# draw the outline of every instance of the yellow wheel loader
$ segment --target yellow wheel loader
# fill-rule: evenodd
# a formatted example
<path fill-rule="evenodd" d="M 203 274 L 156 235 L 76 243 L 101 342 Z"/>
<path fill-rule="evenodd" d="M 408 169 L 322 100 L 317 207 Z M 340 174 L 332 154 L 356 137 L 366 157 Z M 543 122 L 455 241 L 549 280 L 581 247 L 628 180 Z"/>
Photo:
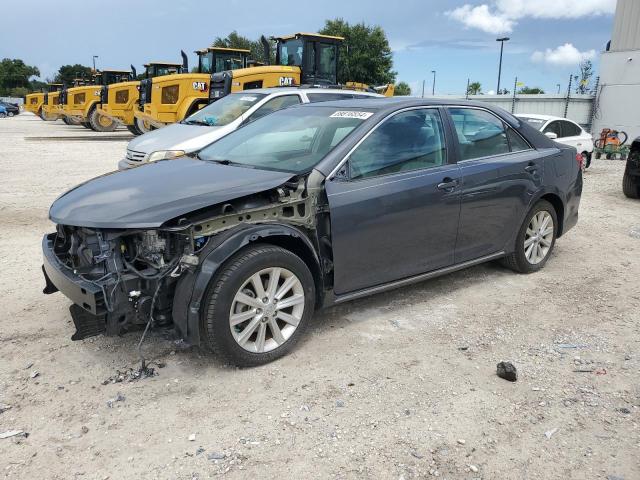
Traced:
<path fill-rule="evenodd" d="M 373 88 L 363 83 L 349 82 L 343 85 L 337 85 L 337 71 L 339 48 L 345 38 L 314 33 L 298 33 L 288 36 L 271 38 L 276 44 L 276 64 L 212 74 L 210 99 L 214 101 L 232 92 L 258 88 L 289 86 L 335 87 L 361 91 L 375 91 L 386 96 L 393 96 L 394 86 L 390 84 L 385 86 Z M 271 45 L 263 36 L 262 41 L 265 51 L 265 57 L 269 58 Z"/>
<path fill-rule="evenodd" d="M 131 80 L 131 72 L 127 70 L 103 70 L 95 73 L 89 85 L 81 85 L 66 89 L 63 89 L 61 96 L 61 109 L 68 121 L 77 122 L 88 128 L 98 132 L 113 132 L 119 124 L 113 119 L 100 114 L 97 110 L 101 100 L 102 87 L 111 84 Z"/>
<path fill-rule="evenodd" d="M 216 47 L 211 47 L 194 52 L 198 55 L 198 65 L 195 72 L 189 73 L 187 59 L 183 51 L 183 67 L 182 72 L 171 75 L 159 76 L 141 81 L 140 90 L 140 109 L 134 112 L 135 117 L 156 127 L 161 127 L 167 124 L 179 121 L 190 115 L 210 102 L 210 89 L 211 75 L 216 72 L 233 71 L 246 68 L 249 62 L 250 50 Z"/>
<path fill-rule="evenodd" d="M 45 92 L 35 92 L 37 93 L 26 94 L 24 101 L 24 109 L 41 117 L 41 112 L 44 102 Z"/>
<path fill-rule="evenodd" d="M 132 134 L 139 135 L 145 133 L 151 130 L 151 125 L 134 115 L 135 111 L 139 109 L 140 80 L 136 80 L 137 76 L 135 68 L 131 65 L 133 81 L 122 82 L 103 86 L 101 92 L 101 105 L 97 108 L 97 112 L 104 117 L 111 118 L 119 124 L 125 125 Z M 144 65 L 145 69 L 145 80 L 159 76 L 176 74 L 182 72 L 183 64 L 168 62 L 151 62 Z"/>
<path fill-rule="evenodd" d="M 60 94 L 63 87 L 63 84 L 51 83 L 53 84 L 48 84 L 47 91 L 44 95 L 43 99 L 43 103 L 39 114 L 43 121 L 54 121 L 64 117 L 60 110 L 59 106 Z"/>

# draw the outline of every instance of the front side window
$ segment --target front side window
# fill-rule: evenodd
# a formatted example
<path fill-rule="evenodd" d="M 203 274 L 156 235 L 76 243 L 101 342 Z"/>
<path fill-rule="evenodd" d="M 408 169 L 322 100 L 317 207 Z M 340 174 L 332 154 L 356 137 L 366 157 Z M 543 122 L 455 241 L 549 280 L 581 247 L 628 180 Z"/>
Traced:
<path fill-rule="evenodd" d="M 266 96 L 265 94 L 232 93 L 208 105 L 187 118 L 182 122 L 186 124 L 212 126 L 222 126 L 227 125 L 237 119 Z"/>
<path fill-rule="evenodd" d="M 347 137 L 373 113 L 360 110 L 344 112 L 334 107 L 325 107 L 318 105 L 284 109 L 250 123 L 203 149 L 197 157 L 203 160 L 221 162 L 262 169 L 282 171 L 297 174 L 309 171 L 333 149 L 342 140 Z"/>
<path fill-rule="evenodd" d="M 499 118 L 483 110 L 463 108 L 450 108 L 450 112 L 455 128 L 460 148 L 460 160 L 465 160 L 503 154 L 510 151 L 504 124 Z"/>
<path fill-rule="evenodd" d="M 279 49 L 280 64 L 287 66 L 301 66 L 302 64 L 303 43 L 302 39 L 293 39 L 280 42 Z"/>
<path fill-rule="evenodd" d="M 559 139 L 560 138 L 564 135 L 563 134 L 560 122 L 558 121 L 554 121 L 550 123 L 544 128 L 543 133 L 555 133 Z"/>
<path fill-rule="evenodd" d="M 407 171 L 441 166 L 446 163 L 446 149 L 442 123 L 439 112 L 434 109 L 421 109 L 400 113 L 385 121 L 368 136 L 356 149 L 350 156 L 349 161 L 351 179 L 358 179 Z"/>
<path fill-rule="evenodd" d="M 200 55 L 200 73 L 212 73 L 212 70 L 213 56 L 212 52 L 208 52 L 210 53 Z"/>
<path fill-rule="evenodd" d="M 277 111 L 288 107 L 294 105 L 301 103 L 300 97 L 297 95 L 282 95 L 274 98 L 268 101 L 260 107 L 250 116 L 249 121 L 253 121 L 259 118 Z"/>

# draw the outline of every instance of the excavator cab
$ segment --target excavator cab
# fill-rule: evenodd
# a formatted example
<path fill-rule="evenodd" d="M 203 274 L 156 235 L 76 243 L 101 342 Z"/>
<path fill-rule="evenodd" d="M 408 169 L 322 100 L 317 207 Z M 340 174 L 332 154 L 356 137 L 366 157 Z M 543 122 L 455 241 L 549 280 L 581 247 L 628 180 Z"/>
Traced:
<path fill-rule="evenodd" d="M 300 84 L 305 85 L 337 85 L 337 70 L 339 46 L 345 40 L 341 37 L 329 36 L 317 34 L 303 33 L 297 33 L 293 35 L 282 37 L 272 37 L 276 42 L 276 64 L 284 66 L 295 66 L 301 69 Z"/>

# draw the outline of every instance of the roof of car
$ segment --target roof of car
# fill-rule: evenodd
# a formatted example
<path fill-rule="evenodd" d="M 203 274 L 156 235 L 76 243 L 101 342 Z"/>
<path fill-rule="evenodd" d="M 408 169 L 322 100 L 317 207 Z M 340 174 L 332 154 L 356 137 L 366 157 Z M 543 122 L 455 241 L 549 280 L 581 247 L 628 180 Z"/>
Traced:
<path fill-rule="evenodd" d="M 453 105 L 458 106 L 481 107 L 486 109 L 495 110 L 496 107 L 484 102 L 462 100 L 425 98 L 400 96 L 390 97 L 372 99 L 353 99 L 322 102 L 323 106 L 347 108 L 361 108 L 377 110 L 390 109 L 394 109 L 398 107 L 431 106 Z"/>

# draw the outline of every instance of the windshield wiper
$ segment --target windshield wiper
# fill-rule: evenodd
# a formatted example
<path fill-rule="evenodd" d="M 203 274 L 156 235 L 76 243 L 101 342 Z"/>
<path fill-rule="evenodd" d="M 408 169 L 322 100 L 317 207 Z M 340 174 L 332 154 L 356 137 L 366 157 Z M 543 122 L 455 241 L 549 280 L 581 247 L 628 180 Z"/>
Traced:
<path fill-rule="evenodd" d="M 183 120 L 181 123 L 189 125 L 193 125 L 212 126 L 207 122 L 199 120 Z"/>

